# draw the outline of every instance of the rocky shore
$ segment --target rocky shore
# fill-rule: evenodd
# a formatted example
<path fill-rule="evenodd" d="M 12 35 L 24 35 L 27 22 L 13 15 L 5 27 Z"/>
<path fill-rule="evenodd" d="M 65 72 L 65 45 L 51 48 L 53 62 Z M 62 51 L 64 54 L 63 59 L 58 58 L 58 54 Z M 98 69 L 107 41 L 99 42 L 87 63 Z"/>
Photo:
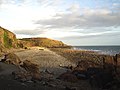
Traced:
<path fill-rule="evenodd" d="M 5 54 L 2 59 L 1 57 L 0 68 L 0 81 L 4 81 L 0 83 L 0 85 L 1 89 L 8 90 L 50 90 L 100 90 L 118 90 L 120 89 L 119 84 L 120 86 L 120 55 L 113 56 L 105 55 L 101 55 L 95 52 L 91 51 L 79 51 L 66 48 L 52 48 L 50 49 L 37 47 L 33 47 L 31 48 L 20 50 L 13 50 L 12 52 Z"/>
<path fill-rule="evenodd" d="M 120 54 L 116 54 L 115 56 L 106 55 L 97 53 L 98 52 L 90 51 L 76 50 L 65 48 L 53 48 L 49 49 L 64 57 L 71 62 L 76 64 L 77 65 L 76 67 L 72 67 L 72 73 L 76 74 L 77 77 L 80 78 L 90 78 L 88 80 L 90 81 L 89 84 L 94 84 L 95 87 L 97 87 L 97 89 L 103 89 L 107 87 L 110 87 L 106 89 L 109 90 L 118 90 L 118 87 L 120 90 L 120 87 L 118 86 L 120 83 Z M 91 74 L 90 77 L 89 77 L 89 73 Z M 93 86 L 91 90 L 94 89 Z M 109 86 L 106 85 L 109 83 Z M 91 88 L 87 89 L 89 90 Z"/>

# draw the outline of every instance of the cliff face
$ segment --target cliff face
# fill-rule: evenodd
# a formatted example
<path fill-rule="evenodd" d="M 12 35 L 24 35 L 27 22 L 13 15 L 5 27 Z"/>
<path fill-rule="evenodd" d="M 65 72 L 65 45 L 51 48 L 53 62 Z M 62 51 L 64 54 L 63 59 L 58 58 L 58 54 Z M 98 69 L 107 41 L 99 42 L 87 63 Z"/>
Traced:
<path fill-rule="evenodd" d="M 8 30 L 1 27 L 0 28 L 0 49 L 1 53 L 4 49 L 8 48 L 12 48 L 21 47 L 21 48 L 26 47 L 38 46 L 45 47 L 51 47 L 49 48 L 54 47 L 69 47 L 69 46 L 60 41 L 56 40 L 54 40 L 46 38 L 25 38 L 17 40 L 16 37 L 17 36 L 13 33 L 9 31 Z"/>
<path fill-rule="evenodd" d="M 25 39 L 20 39 L 19 42 L 19 44 L 27 47 L 35 46 L 39 46 L 44 47 L 52 48 L 55 47 L 53 48 L 62 47 L 69 47 L 69 46 L 60 41 L 56 40 L 54 40 L 47 38 L 23 38 Z"/>
<path fill-rule="evenodd" d="M 13 48 L 17 47 L 17 42 L 16 35 L 13 33 L 9 31 L 8 30 L 1 27 L 0 28 L 0 47 L 5 48 L 9 48 L 13 47 Z"/>

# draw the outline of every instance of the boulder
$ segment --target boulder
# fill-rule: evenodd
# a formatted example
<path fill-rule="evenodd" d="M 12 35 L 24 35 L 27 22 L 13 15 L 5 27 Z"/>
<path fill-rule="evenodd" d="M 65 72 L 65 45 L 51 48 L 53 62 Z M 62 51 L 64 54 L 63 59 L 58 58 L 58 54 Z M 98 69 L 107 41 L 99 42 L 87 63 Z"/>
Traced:
<path fill-rule="evenodd" d="M 21 65 L 25 70 L 31 73 L 39 73 L 39 65 L 38 65 L 27 60 L 26 59 L 23 63 L 23 65 Z"/>
<path fill-rule="evenodd" d="M 77 77 L 73 74 L 69 72 L 64 72 L 66 73 L 61 74 L 57 79 L 63 80 L 69 82 L 73 82 L 74 83 L 78 81 Z"/>
<path fill-rule="evenodd" d="M 17 72 L 12 72 L 12 74 L 15 80 L 18 80 L 22 82 L 31 81 L 32 79 L 32 77 L 30 73 L 23 71 L 15 71 Z"/>
<path fill-rule="evenodd" d="M 23 71 L 18 71 L 16 72 L 12 72 L 12 76 L 13 74 L 14 79 L 22 82 L 31 81 L 40 81 L 41 80 L 41 76 L 40 73 L 31 73 Z"/>
<path fill-rule="evenodd" d="M 72 75 L 73 73 L 78 79 L 82 79 L 83 80 L 87 79 L 87 72 L 84 70 L 76 70 L 72 71 Z"/>
<path fill-rule="evenodd" d="M 9 64 L 20 65 L 21 63 L 21 61 L 17 55 L 13 53 L 7 53 L 9 54 L 5 54 L 4 59 L 3 59 L 0 61 L 5 62 Z"/>
<path fill-rule="evenodd" d="M 42 78 L 41 77 L 40 73 L 32 73 L 32 81 L 41 81 Z"/>
<path fill-rule="evenodd" d="M 91 68 L 88 68 L 86 73 L 87 75 L 88 80 L 90 78 L 92 77 L 90 76 L 93 76 L 98 73 L 104 70 L 103 69 L 103 68 L 89 67 Z"/>

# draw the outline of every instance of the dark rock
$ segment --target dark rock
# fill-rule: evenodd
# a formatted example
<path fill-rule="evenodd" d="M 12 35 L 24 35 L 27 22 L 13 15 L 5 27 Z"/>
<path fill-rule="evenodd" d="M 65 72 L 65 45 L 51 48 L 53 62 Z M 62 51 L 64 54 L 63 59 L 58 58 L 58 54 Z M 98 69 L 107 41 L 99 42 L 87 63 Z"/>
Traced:
<path fill-rule="evenodd" d="M 41 76 L 43 80 L 49 81 L 53 80 L 54 76 L 54 73 L 51 72 L 46 69 L 44 72 L 41 72 Z"/>
<path fill-rule="evenodd" d="M 21 65 L 25 70 L 31 73 L 39 73 L 39 66 L 38 65 L 31 62 L 27 60 L 26 59 L 23 63 L 23 65 Z"/>
<path fill-rule="evenodd" d="M 47 86 L 52 87 L 56 87 L 56 85 L 54 84 L 50 84 Z"/>
<path fill-rule="evenodd" d="M 41 84 L 45 86 L 49 85 L 48 82 L 44 82 Z"/>
<path fill-rule="evenodd" d="M 16 54 L 12 53 L 8 53 L 7 55 L 6 53 L 4 59 L 2 59 L 2 62 L 5 62 L 9 64 L 20 65 L 21 62 L 19 58 Z"/>
<path fill-rule="evenodd" d="M 102 71 L 103 69 L 102 68 L 90 67 L 89 69 L 88 67 L 86 74 L 88 79 L 92 76 Z"/>
<path fill-rule="evenodd" d="M 101 71 L 95 74 L 91 75 L 90 82 L 91 86 L 99 87 L 103 87 L 108 83 L 113 81 L 114 80 L 113 77 L 112 73 L 108 72 L 107 72 L 103 70 L 104 71 Z"/>
<path fill-rule="evenodd" d="M 77 88 L 75 87 L 67 87 L 69 86 L 65 87 L 65 90 L 77 90 Z"/>
<path fill-rule="evenodd" d="M 72 73 L 73 74 L 79 79 L 87 79 L 87 72 L 83 70 L 76 70 L 72 71 Z"/>
<path fill-rule="evenodd" d="M 58 79 L 70 82 L 77 82 L 78 81 L 77 77 L 73 74 L 69 72 L 67 72 L 62 74 L 56 79 Z"/>
<path fill-rule="evenodd" d="M 35 80 L 40 81 L 41 81 L 42 78 L 41 77 L 40 73 L 32 73 L 32 81 L 37 81 Z"/>
<path fill-rule="evenodd" d="M 12 74 L 15 80 L 17 80 L 23 82 L 30 81 L 32 78 L 31 74 L 27 72 L 19 71 L 15 72 L 12 72 Z"/>

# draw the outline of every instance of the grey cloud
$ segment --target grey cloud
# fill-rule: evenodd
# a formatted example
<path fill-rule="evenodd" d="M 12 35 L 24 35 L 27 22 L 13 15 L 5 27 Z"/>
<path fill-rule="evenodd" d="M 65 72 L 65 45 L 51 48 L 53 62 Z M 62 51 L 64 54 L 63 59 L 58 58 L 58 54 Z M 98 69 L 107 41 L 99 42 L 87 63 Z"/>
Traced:
<path fill-rule="evenodd" d="M 51 25 L 51 28 L 62 28 L 67 27 L 82 28 L 86 28 L 101 27 L 107 27 L 116 26 L 116 27 L 120 26 L 120 11 L 113 11 L 119 9 L 120 9 L 119 7 L 114 6 L 114 9 L 109 8 L 111 7 L 105 8 L 93 8 L 95 9 L 88 8 L 84 7 L 86 8 L 79 8 L 81 7 L 77 4 L 73 4 L 73 5 L 66 9 L 66 12 L 60 13 L 56 13 L 56 14 L 52 19 L 46 20 L 39 20 L 35 22 L 35 24 L 46 25 Z"/>
<path fill-rule="evenodd" d="M 120 45 L 119 38 L 120 40 L 120 32 L 115 32 L 117 33 L 111 33 L 107 34 L 97 35 L 91 36 L 93 35 L 87 36 L 75 36 L 67 37 L 59 38 L 57 39 L 61 40 L 66 43 L 71 44 L 72 42 L 72 45 Z"/>
<path fill-rule="evenodd" d="M 79 14 L 75 15 L 75 13 L 61 14 L 63 15 L 56 16 L 58 15 L 54 16 L 54 18 L 47 20 L 39 20 L 35 22 L 35 24 L 46 25 L 51 25 L 51 28 L 58 28 L 71 27 L 80 28 L 84 28 L 99 27 L 105 27 L 116 26 L 116 27 L 120 26 L 120 12 L 116 13 L 104 14 L 99 14 L 99 11 L 97 14 L 93 14 L 89 15 L 86 14 L 82 15 Z"/>
<path fill-rule="evenodd" d="M 64 39 L 62 40 L 67 39 L 72 39 L 70 40 L 75 39 L 77 39 L 75 40 L 80 39 L 88 39 L 92 38 L 90 39 L 95 38 L 104 37 L 108 39 L 113 38 L 117 39 L 118 40 L 117 38 L 120 37 L 120 32 L 114 32 L 112 31 L 107 33 L 106 31 L 102 33 L 101 31 L 99 34 L 94 34 L 94 32 L 92 36 L 92 34 L 83 36 L 79 35 L 75 36 L 76 35 L 72 36 L 63 37 L 60 39 Z M 104 41 L 104 38 L 103 39 Z"/>
<path fill-rule="evenodd" d="M 92 33 L 99 33 L 111 31 L 117 30 L 119 28 L 109 27 L 104 28 L 106 27 L 95 27 L 97 28 L 93 27 L 95 28 L 87 28 L 80 30 L 79 28 L 77 31 L 77 29 L 70 32 L 74 32 L 81 33 L 82 31 L 83 34 Z"/>

